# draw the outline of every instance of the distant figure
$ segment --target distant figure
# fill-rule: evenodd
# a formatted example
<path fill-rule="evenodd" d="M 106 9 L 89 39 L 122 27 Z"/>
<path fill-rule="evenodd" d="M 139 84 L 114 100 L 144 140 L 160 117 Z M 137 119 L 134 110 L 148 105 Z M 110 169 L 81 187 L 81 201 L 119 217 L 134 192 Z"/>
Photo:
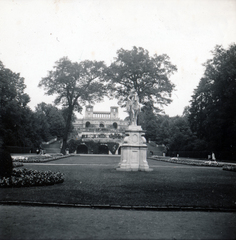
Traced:
<path fill-rule="evenodd" d="M 39 154 L 40 153 L 39 149 L 36 149 L 36 153 Z"/>
<path fill-rule="evenodd" d="M 129 115 L 130 121 L 130 125 L 134 125 L 137 126 L 137 120 L 138 114 L 140 111 L 139 98 L 137 92 L 136 93 L 134 89 L 133 89 L 128 97 L 128 100 L 126 106 L 127 111 Z"/>

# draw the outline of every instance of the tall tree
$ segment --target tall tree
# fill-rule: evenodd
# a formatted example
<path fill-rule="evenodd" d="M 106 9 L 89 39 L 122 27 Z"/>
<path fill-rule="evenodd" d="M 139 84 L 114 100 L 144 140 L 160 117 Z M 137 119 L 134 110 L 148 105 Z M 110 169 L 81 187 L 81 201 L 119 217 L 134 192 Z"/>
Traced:
<path fill-rule="evenodd" d="M 47 104 L 43 102 L 39 104 L 38 104 L 36 108 L 36 111 L 39 115 L 42 114 L 45 116 L 48 126 L 49 132 L 52 138 L 53 137 L 62 138 L 65 130 L 65 119 L 64 119 L 62 110 L 59 109 L 51 104 Z"/>
<path fill-rule="evenodd" d="M 20 77 L 20 74 L 12 72 L 10 69 L 4 67 L 3 63 L 0 60 L 0 133 L 5 144 L 11 145 L 15 145 L 19 146 L 21 145 L 25 145 L 26 135 L 26 131 L 24 127 L 24 123 L 23 118 L 31 111 L 27 108 L 27 104 L 30 100 L 29 96 L 24 92 L 26 86 L 24 83 L 24 78 Z"/>
<path fill-rule="evenodd" d="M 142 129 L 145 130 L 145 138 L 148 140 L 156 141 L 156 136 L 158 129 L 158 117 L 154 113 L 152 107 L 148 104 L 146 104 L 146 105 L 142 107 L 142 110 L 139 115 L 138 118 L 137 124 L 142 126 Z"/>
<path fill-rule="evenodd" d="M 205 139 L 209 144 L 209 150 L 217 151 L 217 150 L 234 152 L 236 155 L 236 76 L 236 44 L 231 44 L 228 49 L 225 49 L 221 46 L 216 46 L 212 52 L 213 58 L 209 60 L 204 64 L 205 68 L 204 76 L 201 79 L 199 84 L 192 97 L 191 104 L 189 111 L 190 112 L 189 119 L 192 130 L 196 132 L 197 136 L 201 139 Z"/>
<path fill-rule="evenodd" d="M 89 102 L 93 103 L 95 101 L 101 101 L 106 93 L 106 88 L 102 78 L 105 67 L 104 62 L 90 61 L 84 61 L 79 63 L 75 62 L 71 62 L 67 57 L 64 57 L 57 61 L 53 71 L 50 71 L 47 77 L 43 78 L 42 79 L 39 84 L 39 87 L 44 87 L 47 95 L 57 95 L 55 101 L 55 105 L 62 104 L 62 106 L 67 108 L 67 112 L 66 125 L 63 137 L 62 153 L 65 154 L 65 151 L 68 138 L 69 131 L 71 128 L 72 116 L 74 111 L 81 111 L 83 105 Z"/>
<path fill-rule="evenodd" d="M 153 57 L 149 56 L 149 52 L 140 47 L 133 47 L 133 50 L 127 50 L 121 49 L 117 51 L 117 56 L 112 64 L 108 67 L 106 76 L 110 81 L 110 85 L 111 95 L 119 99 L 119 103 L 124 106 L 126 102 L 131 89 L 134 88 L 138 94 L 140 102 L 145 105 L 151 106 L 153 110 L 160 111 L 163 105 L 168 105 L 171 101 L 171 93 L 174 87 L 170 80 L 170 76 L 178 69 L 169 61 L 169 57 L 165 54 L 159 56 L 155 54 Z"/>

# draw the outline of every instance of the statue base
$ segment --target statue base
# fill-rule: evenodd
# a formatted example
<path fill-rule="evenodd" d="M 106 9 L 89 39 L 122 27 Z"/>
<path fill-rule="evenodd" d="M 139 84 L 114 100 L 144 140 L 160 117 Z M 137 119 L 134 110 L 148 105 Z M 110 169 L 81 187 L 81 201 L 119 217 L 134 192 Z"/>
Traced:
<path fill-rule="evenodd" d="M 154 170 L 150 168 L 149 167 L 147 160 L 147 149 L 146 140 L 143 135 L 144 135 L 144 131 L 142 130 L 141 126 L 130 125 L 126 131 L 126 137 L 124 138 L 124 142 L 121 147 L 121 159 L 119 164 L 117 168 L 115 169 L 118 171 L 146 171 L 148 172 Z"/>

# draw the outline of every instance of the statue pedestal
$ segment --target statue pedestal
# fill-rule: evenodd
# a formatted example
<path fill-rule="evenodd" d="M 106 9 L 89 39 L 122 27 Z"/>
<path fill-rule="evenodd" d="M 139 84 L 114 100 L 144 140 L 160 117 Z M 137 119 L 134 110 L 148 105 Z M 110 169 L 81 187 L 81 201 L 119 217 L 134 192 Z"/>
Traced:
<path fill-rule="evenodd" d="M 150 169 L 148 165 L 147 158 L 147 149 L 146 140 L 143 136 L 144 132 L 141 127 L 142 126 L 130 125 L 126 131 L 126 137 L 124 138 L 124 142 L 121 147 L 121 160 L 118 167 L 117 166 L 116 170 L 121 171 L 151 171 L 154 169 Z"/>

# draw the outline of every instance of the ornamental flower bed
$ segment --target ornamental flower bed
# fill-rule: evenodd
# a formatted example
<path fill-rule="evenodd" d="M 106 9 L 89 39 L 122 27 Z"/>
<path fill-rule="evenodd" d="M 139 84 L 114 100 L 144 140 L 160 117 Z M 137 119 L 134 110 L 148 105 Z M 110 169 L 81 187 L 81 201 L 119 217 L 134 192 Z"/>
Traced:
<path fill-rule="evenodd" d="M 155 160 L 163 161 L 168 162 L 180 164 L 192 165 L 199 166 L 205 166 L 220 167 L 224 167 L 222 166 L 225 164 L 214 161 L 195 160 L 191 159 L 184 159 L 175 157 L 171 158 L 169 158 L 165 157 L 165 158 L 158 156 L 152 156 L 151 158 Z"/>
<path fill-rule="evenodd" d="M 43 155 L 35 156 L 26 157 L 22 156 L 12 157 L 13 158 L 13 162 L 17 162 L 30 163 L 35 163 L 51 161 L 66 157 L 70 156 L 68 155 L 58 154 L 52 155 L 47 154 Z"/>
<path fill-rule="evenodd" d="M 26 169 L 13 169 L 12 176 L 10 177 L 6 177 L 0 178 L 0 187 L 20 187 L 39 186 L 52 185 L 58 183 L 60 183 L 64 182 L 64 176 L 62 173 L 58 172 L 45 171 L 41 171 Z"/>
<path fill-rule="evenodd" d="M 13 162 L 13 168 L 20 167 L 24 166 L 23 165 L 23 163 L 21 162 Z"/>
<path fill-rule="evenodd" d="M 236 172 L 236 165 L 224 165 L 223 168 L 223 170 L 229 171 L 233 171 Z"/>

